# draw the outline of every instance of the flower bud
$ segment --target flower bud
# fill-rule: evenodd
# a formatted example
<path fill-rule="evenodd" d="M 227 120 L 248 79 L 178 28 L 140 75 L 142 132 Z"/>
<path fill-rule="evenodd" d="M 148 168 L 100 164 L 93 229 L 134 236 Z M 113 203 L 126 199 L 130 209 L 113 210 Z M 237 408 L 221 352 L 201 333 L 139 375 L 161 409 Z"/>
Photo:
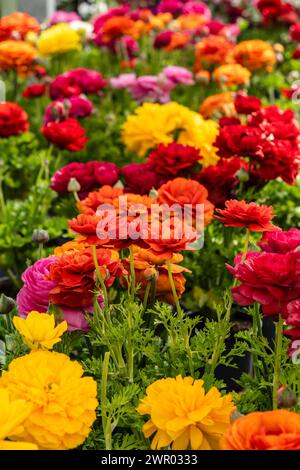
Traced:
<path fill-rule="evenodd" d="M 249 175 L 247 171 L 246 172 L 245 168 L 241 168 L 236 174 L 236 175 L 240 182 L 247 182 L 249 179 Z"/>
<path fill-rule="evenodd" d="M 68 189 L 69 192 L 79 192 L 81 188 L 80 184 L 76 178 L 72 177 L 73 178 L 70 178 L 67 189 Z"/>
<path fill-rule="evenodd" d="M 156 198 L 158 198 L 158 191 L 154 188 L 152 188 L 149 193 L 149 197 Z"/>
<path fill-rule="evenodd" d="M 32 241 L 36 243 L 40 243 L 44 244 L 48 242 L 50 238 L 49 239 L 49 235 L 47 231 L 42 229 L 35 229 L 31 238 Z"/>
<path fill-rule="evenodd" d="M 210 73 L 207 71 L 206 71 L 202 70 L 204 71 L 199 71 L 196 75 L 196 82 L 203 84 L 208 84 L 210 80 Z"/>
<path fill-rule="evenodd" d="M 293 391 L 287 388 L 286 386 L 282 385 L 277 391 L 277 400 L 278 408 L 290 408 L 296 406 L 298 402 L 297 398 Z"/>
<path fill-rule="evenodd" d="M 12 298 L 8 297 L 4 294 L 1 294 L 0 297 L 0 315 L 8 315 L 14 308 L 16 306 L 16 302 Z"/>
<path fill-rule="evenodd" d="M 159 274 L 154 267 L 149 267 L 144 270 L 144 276 L 147 281 L 151 281 L 157 279 Z"/>

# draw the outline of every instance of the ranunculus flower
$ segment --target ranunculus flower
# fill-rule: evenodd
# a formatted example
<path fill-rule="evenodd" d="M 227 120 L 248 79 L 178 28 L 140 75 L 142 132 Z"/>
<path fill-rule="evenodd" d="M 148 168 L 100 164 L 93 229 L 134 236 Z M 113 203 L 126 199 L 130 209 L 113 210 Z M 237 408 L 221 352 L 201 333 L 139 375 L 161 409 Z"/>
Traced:
<path fill-rule="evenodd" d="M 84 198 L 87 194 L 87 193 L 101 185 L 113 185 L 117 182 L 119 169 L 116 165 L 110 162 L 90 161 L 92 162 L 82 163 L 73 162 L 63 167 L 53 175 L 51 183 L 51 188 L 61 194 L 68 194 L 68 185 L 71 178 L 75 178 L 79 183 L 81 188 L 79 194 Z"/>
<path fill-rule="evenodd" d="M 150 190 L 154 188 L 156 189 L 160 186 L 164 179 L 156 173 L 151 167 L 148 163 L 144 163 L 138 164 L 133 163 L 129 164 L 122 168 L 121 172 L 125 180 L 125 189 L 127 192 L 131 192 L 139 194 L 148 194 Z"/>
<path fill-rule="evenodd" d="M 95 70 L 84 68 L 76 68 L 65 73 L 64 75 L 74 81 L 75 84 L 80 88 L 83 93 L 88 94 L 97 94 L 106 86 L 107 82 L 103 78 L 101 73 Z"/>
<path fill-rule="evenodd" d="M 171 13 L 173 17 L 174 16 L 177 16 L 181 14 L 183 10 L 183 3 L 179 0 L 163 0 L 159 3 L 158 8 L 158 12 L 161 13 Z"/>
<path fill-rule="evenodd" d="M 175 85 L 192 85 L 194 84 L 193 75 L 190 71 L 183 67 L 175 66 L 167 66 L 162 70 L 162 74 Z"/>
<path fill-rule="evenodd" d="M 238 255 L 235 259 L 235 263 L 234 267 L 226 265 L 232 274 L 239 282 L 239 286 L 232 288 L 232 294 L 235 301 L 241 306 L 251 305 L 256 302 L 262 304 L 262 310 L 264 315 L 272 315 L 281 314 L 286 317 L 288 303 L 300 296 L 300 252 L 291 252 L 286 254 L 268 253 L 248 252 L 245 261 L 242 263 L 242 255 Z"/>
<path fill-rule="evenodd" d="M 186 176 L 192 173 L 197 164 L 201 158 L 198 149 L 188 145 L 182 145 L 175 142 L 168 144 L 160 144 L 155 150 L 151 152 L 147 160 L 148 165 L 152 168 L 155 173 L 165 178 L 173 178 L 177 176 Z"/>
<path fill-rule="evenodd" d="M 134 73 L 128 73 L 124 74 L 121 74 L 117 77 L 112 77 L 110 80 L 110 85 L 115 89 L 125 89 L 130 87 L 136 80 L 136 74 Z"/>
<path fill-rule="evenodd" d="M 92 113 L 93 109 L 93 105 L 91 101 L 86 98 L 82 96 L 73 96 L 63 99 L 63 98 L 56 100 L 47 107 L 45 111 L 44 124 L 45 125 L 49 122 L 57 121 L 61 121 L 67 119 L 68 117 L 78 119 L 83 118 L 88 116 Z"/>
<path fill-rule="evenodd" d="M 234 104 L 236 111 L 240 114 L 250 114 L 254 112 L 256 112 L 260 110 L 262 106 L 262 103 L 260 99 L 254 96 L 248 96 L 242 93 L 238 93 L 235 99 Z"/>
<path fill-rule="evenodd" d="M 300 230 L 296 228 L 292 228 L 287 231 L 281 231 L 281 230 L 269 232 L 264 233 L 262 239 L 258 244 L 264 252 L 275 253 L 287 253 L 293 251 L 299 247 L 300 247 Z"/>
<path fill-rule="evenodd" d="M 215 145 L 218 149 L 218 155 L 223 158 L 230 158 L 234 156 L 247 157 L 261 157 L 262 153 L 261 148 L 263 136 L 262 131 L 257 127 L 242 125 L 231 125 L 229 126 L 221 127 L 219 135 L 217 136 Z"/>
<path fill-rule="evenodd" d="M 77 120 L 72 118 L 69 118 L 64 121 L 60 122 L 50 122 L 43 126 L 42 133 L 48 141 L 62 149 L 66 149 L 70 151 L 79 151 L 83 149 L 88 139 L 86 138 L 85 129 L 81 126 Z"/>
<path fill-rule="evenodd" d="M 76 95 L 80 95 L 82 92 L 81 88 L 69 77 L 63 75 L 59 75 L 51 82 L 49 92 L 50 92 L 50 96 L 52 100 L 56 100 L 60 98 L 65 98 Z"/>
<path fill-rule="evenodd" d="M 70 23 L 74 21 L 81 21 L 80 17 L 76 12 L 72 11 L 71 12 L 62 10 L 56 10 L 52 15 L 49 21 L 49 25 L 52 26 L 59 23 Z"/>
<path fill-rule="evenodd" d="M 270 222 L 275 217 L 272 206 L 260 205 L 254 202 L 246 203 L 246 200 L 237 201 L 239 200 L 230 199 L 225 204 L 225 209 L 216 209 L 217 214 L 214 218 L 221 221 L 226 227 L 242 227 L 254 232 L 265 232 L 275 230 L 279 229 Z"/>
<path fill-rule="evenodd" d="M 42 83 L 35 83 L 37 84 L 28 85 L 24 90 L 22 93 L 22 96 L 30 99 L 33 98 L 37 98 L 42 96 L 46 94 L 47 89 L 47 85 Z"/>
<path fill-rule="evenodd" d="M 283 410 L 276 410 L 260 412 L 254 412 L 239 418 L 233 422 L 221 440 L 222 449 L 225 450 L 285 450 L 300 450 L 300 414 L 291 411 Z"/>
<path fill-rule="evenodd" d="M 153 47 L 159 49 L 168 46 L 171 41 L 171 40 L 173 33 L 172 31 L 164 31 L 160 33 L 155 37 Z"/>
<path fill-rule="evenodd" d="M 300 22 L 297 23 L 291 26 L 289 32 L 290 32 L 290 36 L 291 40 L 299 42 L 300 40 Z"/>
<path fill-rule="evenodd" d="M 29 123 L 27 114 L 18 104 L 10 102 L 6 102 L 4 103 L 0 103 L 0 137 L 8 137 L 20 134 L 26 132 L 29 128 Z"/>

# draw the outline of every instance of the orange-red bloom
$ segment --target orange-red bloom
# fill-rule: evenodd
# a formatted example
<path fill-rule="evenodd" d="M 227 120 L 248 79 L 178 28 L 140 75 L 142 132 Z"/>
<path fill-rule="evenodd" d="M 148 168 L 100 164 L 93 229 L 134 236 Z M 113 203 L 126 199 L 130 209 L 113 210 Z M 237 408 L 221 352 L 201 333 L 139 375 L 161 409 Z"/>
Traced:
<path fill-rule="evenodd" d="M 179 177 L 162 185 L 158 191 L 159 198 L 159 202 L 171 206 L 177 204 L 183 208 L 187 204 L 192 206 L 193 219 L 196 215 L 196 206 L 202 204 L 204 207 L 204 226 L 210 223 L 212 219 L 214 207 L 213 204 L 208 201 L 208 192 L 204 186 L 194 180 Z"/>
<path fill-rule="evenodd" d="M 103 43 L 108 44 L 119 38 L 124 35 L 127 35 L 136 38 L 140 35 L 134 21 L 126 16 L 115 16 L 108 19 L 103 25 L 101 30 Z"/>
<path fill-rule="evenodd" d="M 234 61 L 252 71 L 259 69 L 264 69 L 271 72 L 273 67 L 276 62 L 276 56 L 274 51 L 271 45 L 263 40 L 258 40 L 254 39 L 252 40 L 247 40 L 241 42 L 235 46 L 232 54 L 234 59 Z"/>
<path fill-rule="evenodd" d="M 205 69 L 217 64 L 226 64 L 232 62 L 231 56 L 230 54 L 234 47 L 234 45 L 230 42 L 223 36 L 212 35 L 202 39 L 196 46 L 196 56 L 194 68 L 196 72 L 200 71 L 201 69 Z"/>
<path fill-rule="evenodd" d="M 263 412 L 254 412 L 240 418 L 233 422 L 231 426 L 227 431 L 221 441 L 223 450 L 300 450 L 300 414 L 295 413 L 287 410 L 275 410 Z"/>
<path fill-rule="evenodd" d="M 7 41 L 0 42 L 0 69 L 5 70 L 16 70 L 20 74 L 26 74 L 28 70 L 33 64 L 37 56 L 37 52 L 35 48 L 31 45 L 23 41 L 5 40 Z"/>
<path fill-rule="evenodd" d="M 30 32 L 34 32 L 36 33 L 40 30 L 40 26 L 37 20 L 29 14 L 21 12 L 14 12 L 0 19 L 0 42 L 9 39 L 25 39 L 26 35 Z"/>
<path fill-rule="evenodd" d="M 218 118 L 221 116 L 236 116 L 236 113 L 234 105 L 234 98 L 233 93 L 229 92 L 223 92 L 225 93 L 220 93 L 213 95 L 207 97 L 202 103 L 199 110 L 200 114 L 206 119 L 215 117 Z"/>
<path fill-rule="evenodd" d="M 214 74 L 214 79 L 220 86 L 224 86 L 229 87 L 236 85 L 242 85 L 247 84 L 250 80 L 251 76 L 251 72 L 246 68 L 238 64 L 226 64 L 222 65 L 215 69 Z"/>
<path fill-rule="evenodd" d="M 278 229 L 270 221 L 276 216 L 273 212 L 273 206 L 259 205 L 254 202 L 246 203 L 245 199 L 241 201 L 231 199 L 225 202 L 225 209 L 216 209 L 217 214 L 213 218 L 220 220 L 227 227 L 243 227 L 255 232 L 263 232 L 272 231 Z"/>
<path fill-rule="evenodd" d="M 106 184 L 105 186 L 101 187 L 98 191 L 90 192 L 86 198 L 77 203 L 77 206 L 80 212 L 85 213 L 90 211 L 90 209 L 96 212 L 98 207 L 102 204 L 109 204 L 113 205 L 115 199 L 124 194 L 123 188 L 115 188 Z"/>

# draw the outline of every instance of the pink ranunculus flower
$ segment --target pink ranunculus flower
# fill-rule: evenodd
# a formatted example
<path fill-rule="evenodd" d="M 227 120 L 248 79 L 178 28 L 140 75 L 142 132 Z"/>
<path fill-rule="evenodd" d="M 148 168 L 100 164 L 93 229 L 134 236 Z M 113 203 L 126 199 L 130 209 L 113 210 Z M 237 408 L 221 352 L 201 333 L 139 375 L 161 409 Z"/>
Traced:
<path fill-rule="evenodd" d="M 69 117 L 77 119 L 83 118 L 89 116 L 93 110 L 93 106 L 92 102 L 85 97 L 81 96 L 73 96 L 64 99 L 62 98 L 56 100 L 47 107 L 45 111 L 44 124 L 45 125 L 49 122 L 57 121 L 61 121 Z"/>
<path fill-rule="evenodd" d="M 58 10 L 54 12 L 49 21 L 49 26 L 51 26 L 55 25 L 59 23 L 70 23 L 74 21 L 81 21 L 81 19 L 79 15 L 75 12 L 69 12 L 61 10 Z"/>
<path fill-rule="evenodd" d="M 299 247 L 300 247 L 300 230 L 296 228 L 292 228 L 287 231 L 278 230 L 278 231 L 264 233 L 264 234 L 261 240 L 258 244 L 264 252 L 275 253 L 287 253 L 293 251 Z"/>
<path fill-rule="evenodd" d="M 192 85 L 194 84 L 193 75 L 190 71 L 183 67 L 177 66 L 168 66 L 163 69 L 162 74 L 175 85 Z"/>
<path fill-rule="evenodd" d="M 124 73 L 126 74 L 121 74 L 117 77 L 112 77 L 110 80 L 110 84 L 112 88 L 117 89 L 125 89 L 129 87 L 134 83 L 135 83 L 137 76 L 133 73 Z"/>
<path fill-rule="evenodd" d="M 125 36 L 127 35 L 120 37 L 119 41 L 123 46 L 126 49 L 129 59 L 131 59 L 135 57 L 137 55 L 139 48 L 138 42 L 133 38 L 130 36 Z"/>
<path fill-rule="evenodd" d="M 207 21 L 210 21 L 212 17 L 211 11 L 205 3 L 192 0 L 185 2 L 184 4 L 182 13 L 186 15 L 190 14 L 194 14 L 203 15 Z"/>
<path fill-rule="evenodd" d="M 26 318 L 29 313 L 33 310 L 43 313 L 48 311 L 50 303 L 49 298 L 49 293 L 56 286 L 56 282 L 49 279 L 49 271 L 50 267 L 58 258 L 54 256 L 41 259 L 25 270 L 25 271 L 22 275 L 23 286 L 19 292 L 16 299 L 20 316 Z M 86 315 L 93 314 L 93 306 L 91 305 L 84 310 L 81 308 L 73 308 L 73 309 L 62 306 L 58 306 L 61 310 L 64 318 L 67 322 L 69 331 L 79 330 L 86 331 L 90 328 L 86 319 Z M 101 308 L 103 308 L 103 298 L 99 296 L 98 300 Z"/>
<path fill-rule="evenodd" d="M 139 103 L 144 102 L 159 102 L 163 104 L 170 101 L 170 92 L 175 86 L 172 82 L 164 77 L 156 76 L 152 76 L 144 76 L 138 77 L 134 83 L 128 87 L 129 90 L 132 95 Z"/>
<path fill-rule="evenodd" d="M 240 283 L 240 285 L 232 288 L 232 294 L 235 301 L 241 306 L 251 305 L 256 302 L 262 304 L 262 310 L 264 315 L 275 315 L 280 313 L 286 317 L 287 313 L 287 304 L 300 296 L 300 252 L 291 252 L 286 254 L 268 253 L 248 252 L 244 262 L 241 261 L 243 255 L 239 255 L 234 259 L 235 263 L 234 267 L 226 265 L 232 274 Z"/>

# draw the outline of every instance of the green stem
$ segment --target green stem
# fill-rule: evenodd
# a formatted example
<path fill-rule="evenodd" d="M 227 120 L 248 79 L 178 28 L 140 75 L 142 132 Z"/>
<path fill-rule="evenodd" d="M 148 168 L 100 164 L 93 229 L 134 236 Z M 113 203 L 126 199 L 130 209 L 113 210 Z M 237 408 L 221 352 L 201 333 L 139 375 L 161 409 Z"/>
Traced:
<path fill-rule="evenodd" d="M 6 206 L 3 190 L 3 183 L 2 174 L 0 177 L 0 206 L 1 212 L 4 212 Z"/>
<path fill-rule="evenodd" d="M 109 304 L 108 299 L 107 289 L 106 288 L 101 272 L 98 262 L 97 255 L 96 245 L 93 245 L 92 248 L 93 258 L 95 266 L 96 273 L 102 289 L 104 298 L 104 309 L 108 307 Z"/>
<path fill-rule="evenodd" d="M 171 269 L 171 263 L 169 259 L 167 262 L 167 264 L 169 280 L 171 287 L 172 293 L 177 311 L 178 314 L 181 318 L 182 316 L 182 310 L 180 306 L 178 297 L 174 282 L 174 281 Z"/>
<path fill-rule="evenodd" d="M 143 302 L 143 306 L 144 310 L 146 310 L 148 301 L 149 294 L 151 286 L 151 280 L 149 281 L 147 281 L 146 289 L 145 290 Z"/>
<path fill-rule="evenodd" d="M 38 248 L 38 260 L 43 258 L 43 243 L 39 243 Z"/>
<path fill-rule="evenodd" d="M 131 276 L 130 280 L 131 284 L 130 283 L 131 291 L 131 296 L 134 301 L 135 291 L 135 276 L 134 261 L 134 257 L 133 248 L 131 245 L 129 249 L 130 251 L 130 272 Z"/>
<path fill-rule="evenodd" d="M 281 364 L 282 344 L 283 322 L 282 316 L 279 313 L 278 321 L 276 325 L 275 349 L 274 352 L 274 365 L 273 388 L 273 409 L 277 409 L 277 392 L 280 385 L 280 368 Z"/>
<path fill-rule="evenodd" d="M 107 386 L 109 366 L 110 352 L 105 352 L 102 368 L 101 392 L 101 410 L 102 424 L 104 433 L 105 441 L 105 446 L 106 450 L 111 450 L 112 446 L 111 424 L 110 419 L 107 412 Z"/>

